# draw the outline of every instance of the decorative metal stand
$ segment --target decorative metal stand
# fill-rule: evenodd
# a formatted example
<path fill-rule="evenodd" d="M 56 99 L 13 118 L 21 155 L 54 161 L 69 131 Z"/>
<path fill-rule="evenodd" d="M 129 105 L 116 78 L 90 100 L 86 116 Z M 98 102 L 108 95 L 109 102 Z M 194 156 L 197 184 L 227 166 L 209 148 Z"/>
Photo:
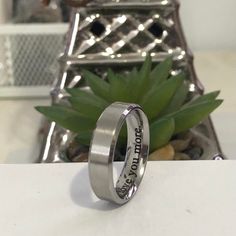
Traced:
<path fill-rule="evenodd" d="M 60 65 L 60 71 L 57 83 L 53 89 L 51 94 L 53 103 L 57 103 L 66 102 L 66 95 L 64 91 L 64 87 L 82 87 L 87 88 L 81 75 L 81 68 L 86 68 L 93 71 L 102 77 L 109 66 L 116 71 L 125 71 L 134 66 L 142 63 L 147 53 L 151 55 L 154 63 L 158 63 L 170 55 L 174 57 L 174 67 L 173 74 L 177 73 L 182 70 L 186 72 L 190 81 L 190 92 L 195 93 L 203 93 L 203 87 L 197 78 L 193 65 L 193 58 L 192 54 L 188 48 L 182 30 L 178 12 L 179 8 L 179 3 L 174 0 L 117 0 L 115 1 L 99 0 L 89 2 L 86 7 L 74 11 L 71 22 L 69 31 L 67 36 L 65 52 L 59 59 Z M 61 161 L 61 154 L 67 148 L 68 142 L 73 134 L 63 129 L 53 122 L 48 125 L 39 160 L 41 162 L 54 162 Z M 222 159 L 221 152 L 210 118 L 209 118 L 196 128 L 203 138 L 205 143 L 203 159 Z"/>

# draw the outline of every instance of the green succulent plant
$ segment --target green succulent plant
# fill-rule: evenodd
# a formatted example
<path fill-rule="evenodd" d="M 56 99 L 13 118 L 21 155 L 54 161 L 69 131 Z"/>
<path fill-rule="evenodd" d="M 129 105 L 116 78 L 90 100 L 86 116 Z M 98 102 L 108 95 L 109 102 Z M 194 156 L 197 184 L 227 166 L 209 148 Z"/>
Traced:
<path fill-rule="evenodd" d="M 66 90 L 69 95 L 68 99 L 70 106 L 55 104 L 48 106 L 39 106 L 35 108 L 48 118 L 63 127 L 77 134 L 76 138 L 78 142 L 85 145 L 89 145 L 96 122 L 103 110 L 110 104 L 116 101 L 140 104 L 148 118 L 150 125 L 150 150 L 151 152 L 162 147 L 168 143 L 174 135 L 188 130 L 199 123 L 221 104 L 222 100 L 216 99 L 219 94 L 219 91 L 212 92 L 201 96 L 195 97 L 189 102 L 187 98 L 189 91 L 189 87 L 184 73 L 180 73 L 174 76 L 170 75 L 173 62 L 172 58 L 168 58 L 153 68 L 152 65 L 151 57 L 147 56 L 145 61 L 139 70 L 133 68 L 129 74 L 118 74 L 109 69 L 107 73 L 107 78 L 104 80 L 89 71 L 85 70 L 82 73 L 91 91 L 86 91 L 79 88 L 67 88 Z"/>

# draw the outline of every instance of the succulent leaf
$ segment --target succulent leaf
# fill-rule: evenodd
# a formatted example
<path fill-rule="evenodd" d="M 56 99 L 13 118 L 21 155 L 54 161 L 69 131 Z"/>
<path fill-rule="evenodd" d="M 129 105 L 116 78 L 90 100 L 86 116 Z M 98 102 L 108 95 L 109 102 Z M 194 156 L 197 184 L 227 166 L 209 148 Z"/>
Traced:
<path fill-rule="evenodd" d="M 184 108 L 188 106 L 197 104 L 208 101 L 215 100 L 218 96 L 220 93 L 220 91 L 215 91 L 208 93 L 204 95 L 198 96 L 198 97 L 193 99 L 187 103 L 183 105 L 185 106 L 181 107 Z"/>
<path fill-rule="evenodd" d="M 115 73 L 111 70 L 109 70 L 108 73 L 108 79 L 110 83 L 110 90 L 109 92 L 110 96 L 110 100 L 113 102 L 117 101 L 124 102 L 128 100 L 129 98 L 129 93 L 126 82 L 124 81 L 124 77 L 122 77 L 118 75 L 114 74 Z"/>
<path fill-rule="evenodd" d="M 75 138 L 78 142 L 79 143 L 84 145 L 89 146 L 92 138 L 92 131 L 89 131 L 85 132 L 80 132 L 77 134 Z"/>
<path fill-rule="evenodd" d="M 137 103 L 138 96 L 137 95 L 134 91 L 135 85 L 136 87 L 135 80 L 139 77 L 139 73 L 137 69 L 138 68 L 133 68 L 132 71 L 125 76 L 126 75 L 121 76 L 121 80 L 125 83 L 127 96 L 127 100 L 125 102 Z"/>
<path fill-rule="evenodd" d="M 131 76 L 131 78 L 128 83 L 129 98 L 131 102 L 138 102 L 146 92 L 147 88 L 148 90 L 150 72 L 151 68 L 151 57 L 152 56 L 148 55 L 145 60 L 140 70 L 136 76 Z M 135 71 L 134 70 L 133 75 L 135 75 Z"/>
<path fill-rule="evenodd" d="M 140 104 L 143 108 L 144 111 L 150 120 L 157 117 L 165 108 L 170 102 L 176 91 L 182 84 L 184 81 L 184 74 L 181 73 L 181 74 L 174 76 L 165 82 L 162 83 L 158 88 L 154 88 L 147 93 L 144 97 Z"/>
<path fill-rule="evenodd" d="M 92 120 L 96 121 L 103 111 L 109 104 L 107 102 L 100 98 L 92 94 L 86 93 L 81 93 L 81 95 L 79 96 L 69 97 L 68 99 L 71 104 L 73 108 L 81 114 L 91 119 Z"/>
<path fill-rule="evenodd" d="M 72 131 L 77 133 L 89 130 L 93 130 L 95 127 L 95 122 L 92 120 L 82 115 L 68 107 L 60 105 L 53 105 L 51 106 L 40 106 L 36 107 L 36 110 L 43 114 L 49 119 L 52 121 L 54 121 L 61 126 Z"/>
<path fill-rule="evenodd" d="M 174 134 L 180 133 L 186 131 L 199 123 L 205 118 L 220 105 L 223 101 L 224 100 L 214 100 L 212 101 L 208 101 L 197 104 L 190 106 L 189 106 L 174 113 L 168 115 L 167 117 L 173 117 L 175 120 L 175 130 Z"/>
<path fill-rule="evenodd" d="M 157 65 L 152 71 L 150 75 L 150 87 L 156 86 L 155 87 L 165 81 L 166 81 L 169 76 L 173 63 L 173 61 L 172 57 L 169 57 L 162 62 Z"/>
<path fill-rule="evenodd" d="M 86 90 L 82 90 L 78 88 L 67 88 L 66 90 L 71 96 L 72 97 L 76 97 L 81 99 L 85 98 L 93 103 L 106 104 L 108 104 L 108 102 L 100 97 L 91 92 Z"/>
<path fill-rule="evenodd" d="M 107 77 L 110 84 L 114 81 L 113 80 L 119 79 L 120 80 L 124 83 L 126 83 L 130 80 L 128 80 L 128 76 L 126 75 L 115 73 L 112 69 L 108 69 Z"/>
<path fill-rule="evenodd" d="M 114 80 L 116 80 L 117 79 L 115 74 L 113 70 L 109 69 L 108 70 L 107 77 L 110 84 L 112 84 Z"/>
<path fill-rule="evenodd" d="M 129 81 L 133 79 L 134 77 L 138 76 L 138 71 L 136 67 L 134 67 L 128 75 L 129 76 L 127 76 Z"/>
<path fill-rule="evenodd" d="M 189 92 L 189 88 L 187 84 L 186 83 L 182 83 L 182 85 L 176 90 L 175 94 L 172 99 L 168 106 L 167 106 L 161 114 L 161 116 L 163 116 L 167 114 L 172 113 L 176 111 L 181 108 L 181 107 L 185 101 Z"/>
<path fill-rule="evenodd" d="M 175 122 L 173 118 L 168 118 L 166 119 L 160 119 L 156 121 L 150 125 L 150 150 L 151 152 L 167 144 L 171 138 L 175 130 Z"/>
<path fill-rule="evenodd" d="M 104 99 L 108 101 L 110 101 L 109 91 L 110 89 L 110 85 L 105 81 L 96 75 L 86 70 L 83 70 L 83 74 L 89 86 L 94 93 L 95 95 L 99 96 Z"/>

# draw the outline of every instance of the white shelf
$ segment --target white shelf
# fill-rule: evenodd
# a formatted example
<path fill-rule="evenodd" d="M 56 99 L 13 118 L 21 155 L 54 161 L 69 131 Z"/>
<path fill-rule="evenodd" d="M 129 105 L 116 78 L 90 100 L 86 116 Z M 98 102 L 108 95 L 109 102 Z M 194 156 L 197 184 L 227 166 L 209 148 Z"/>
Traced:
<path fill-rule="evenodd" d="M 65 23 L 46 23 L 44 24 L 40 23 L 36 24 L 35 23 L 31 24 L 0 24 L 0 35 L 7 35 L 26 34 L 37 34 L 35 35 L 42 34 L 63 34 L 67 32 L 69 24 Z"/>
<path fill-rule="evenodd" d="M 50 94 L 51 88 L 50 86 L 24 86 L 20 87 L 12 86 L 1 87 L 0 85 L 0 99 L 22 98 L 33 98 L 31 97 L 38 98 L 36 97 L 41 98 L 46 97 L 44 98 L 49 98 Z"/>

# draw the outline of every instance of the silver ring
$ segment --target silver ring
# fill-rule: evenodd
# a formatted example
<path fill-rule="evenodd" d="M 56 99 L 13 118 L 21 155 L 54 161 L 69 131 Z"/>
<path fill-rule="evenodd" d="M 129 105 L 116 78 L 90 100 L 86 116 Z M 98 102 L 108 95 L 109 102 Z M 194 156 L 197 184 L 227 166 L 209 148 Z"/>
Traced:
<path fill-rule="evenodd" d="M 146 116 L 139 105 L 116 102 L 107 107 L 97 121 L 96 129 L 94 131 L 89 153 L 89 170 L 90 182 L 93 190 L 97 197 L 101 199 L 110 201 L 119 204 L 123 204 L 129 201 L 135 194 L 140 184 L 144 174 L 149 152 L 149 124 Z M 118 180 L 114 184 L 113 177 L 113 162 L 118 138 L 122 127 L 126 120 L 127 127 L 127 144 L 125 162 Z"/>

